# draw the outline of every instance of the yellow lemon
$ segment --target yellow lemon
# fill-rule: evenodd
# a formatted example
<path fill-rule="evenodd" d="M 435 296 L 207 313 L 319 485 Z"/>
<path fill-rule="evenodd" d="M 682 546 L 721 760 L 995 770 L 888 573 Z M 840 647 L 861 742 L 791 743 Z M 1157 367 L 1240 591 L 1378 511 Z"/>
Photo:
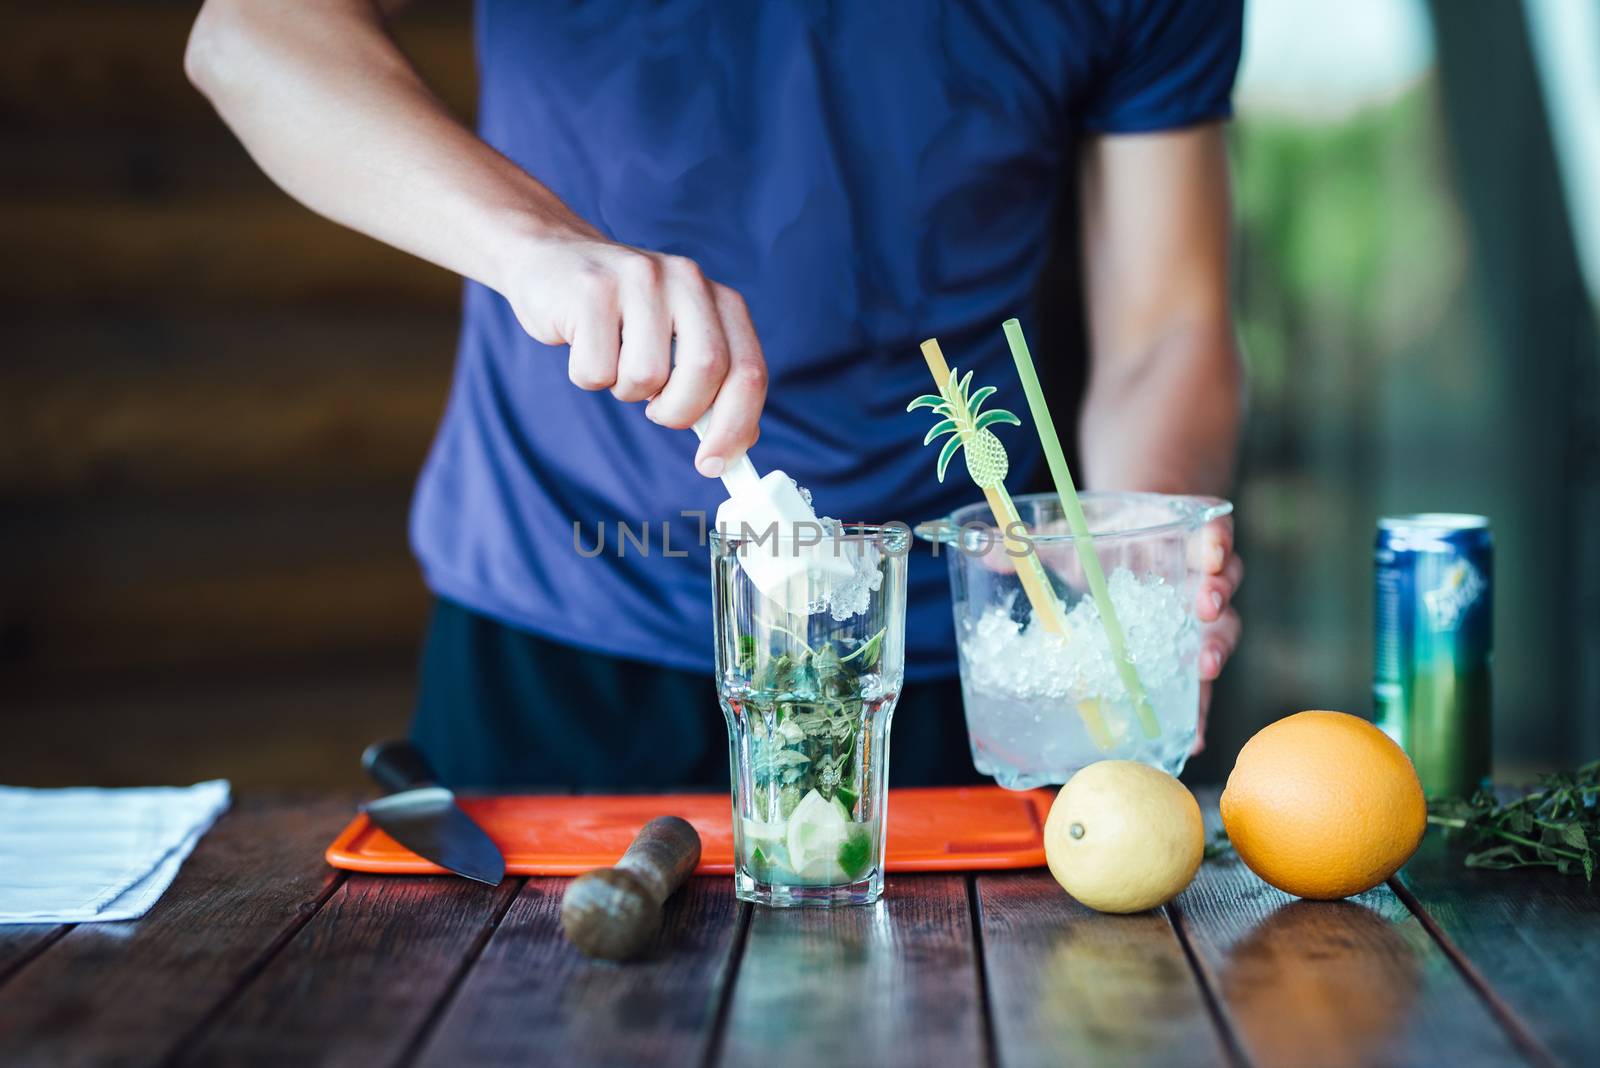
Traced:
<path fill-rule="evenodd" d="M 1067 893 L 1090 908 L 1109 913 L 1132 913 L 1159 907 L 1182 891 L 1191 881 L 1203 858 L 1205 835 L 1199 806 L 1189 790 L 1167 773 L 1134 761 L 1099 761 L 1080 770 L 1061 788 L 1047 819 L 1043 838 L 1050 872 Z"/>
<path fill-rule="evenodd" d="M 1402 749 L 1368 721 L 1337 711 L 1304 711 L 1263 727 L 1241 750 L 1221 798 L 1221 816 L 1235 850 L 1247 866 L 1270 885 L 1303 898 L 1336 899 L 1360 893 L 1386 880 L 1414 854 L 1426 827 L 1426 803 L 1414 768 Z"/>

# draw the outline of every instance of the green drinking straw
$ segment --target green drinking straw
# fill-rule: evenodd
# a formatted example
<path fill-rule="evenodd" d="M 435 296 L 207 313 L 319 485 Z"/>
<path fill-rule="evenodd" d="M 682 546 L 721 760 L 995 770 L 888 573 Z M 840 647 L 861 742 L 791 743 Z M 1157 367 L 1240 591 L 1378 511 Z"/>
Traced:
<path fill-rule="evenodd" d="M 1122 630 L 1110 598 L 1103 570 L 1095 550 L 1085 517 L 1044 397 L 1028 347 L 1018 320 L 1014 318 L 1004 321 L 1003 326 L 1049 466 L 1059 499 L 1074 537 L 1074 544 L 1092 595 L 1098 608 L 1112 656 L 1146 737 L 1159 738 L 1160 727 L 1133 663 L 1128 657 Z"/>

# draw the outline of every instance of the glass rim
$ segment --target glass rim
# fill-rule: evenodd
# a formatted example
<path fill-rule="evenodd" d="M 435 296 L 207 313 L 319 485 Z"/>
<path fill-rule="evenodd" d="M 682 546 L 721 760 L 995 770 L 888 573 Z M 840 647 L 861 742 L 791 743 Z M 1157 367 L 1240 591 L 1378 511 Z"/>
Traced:
<path fill-rule="evenodd" d="M 1182 502 L 1187 505 L 1186 513 L 1151 525 L 1115 531 L 1090 531 L 1089 540 L 1097 543 L 1197 529 L 1206 522 L 1231 514 L 1234 506 L 1230 500 L 1210 496 L 1127 491 L 1087 491 L 1079 494 L 1081 500 L 1097 501 L 1118 500 L 1159 504 L 1170 508 Z M 958 515 L 989 507 L 980 500 L 959 507 L 946 516 L 916 525 L 915 535 L 922 540 L 954 546 L 975 521 L 957 525 L 954 521 Z M 1078 536 L 1070 532 L 1044 533 L 1029 531 L 1026 536 L 1028 542 L 1047 545 L 1068 545 L 1078 541 Z M 1018 504 L 1046 501 L 1059 503 L 1059 496 L 1052 491 L 1017 495 L 1012 500 Z M 982 522 L 982 526 L 997 535 L 1004 533 L 992 521 L 992 514 L 980 510 L 976 515 L 986 515 L 991 522 Z"/>
<path fill-rule="evenodd" d="M 1433 533 L 1440 532 L 1474 531 L 1490 527 L 1489 517 L 1480 514 L 1435 512 L 1381 516 L 1376 524 L 1380 530 L 1405 532 L 1416 531 Z"/>
<path fill-rule="evenodd" d="M 912 536 L 911 528 L 903 523 L 863 523 L 840 522 L 836 532 L 829 534 L 818 525 L 815 532 L 816 540 L 807 540 L 802 547 L 828 544 L 832 542 L 878 542 L 898 547 L 909 541 Z M 765 532 L 728 534 L 713 525 L 708 528 L 708 540 L 714 548 L 737 549 L 750 544 L 761 546 L 771 543 L 786 544 L 800 541 L 797 533 L 784 534 L 770 528 Z"/>

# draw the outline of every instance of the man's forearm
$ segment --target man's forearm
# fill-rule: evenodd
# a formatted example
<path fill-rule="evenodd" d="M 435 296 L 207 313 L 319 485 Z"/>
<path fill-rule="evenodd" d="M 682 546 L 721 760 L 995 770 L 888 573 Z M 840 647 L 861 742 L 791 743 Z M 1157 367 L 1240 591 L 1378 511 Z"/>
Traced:
<path fill-rule="evenodd" d="M 621 245 L 604 237 L 546 188 L 463 126 L 429 89 L 389 35 L 380 0 L 327 0 L 294 4 L 274 0 L 207 0 L 190 38 L 184 67 L 264 170 L 291 196 L 337 222 L 496 289 L 505 297 L 526 333 L 543 344 L 567 346 L 568 378 L 584 390 L 608 390 L 622 402 L 648 402 L 643 415 L 666 427 L 686 429 L 710 413 L 696 462 L 703 476 L 715 477 L 754 441 L 766 391 L 766 368 L 753 324 L 740 294 L 704 276 L 699 265 L 683 257 Z"/>
<path fill-rule="evenodd" d="M 196 22 L 185 58 L 186 70 L 267 174 L 291 195 L 320 214 L 453 271 L 491 285 L 499 284 L 507 235 L 544 229 L 585 228 L 550 192 L 468 130 L 429 89 L 388 34 L 382 11 L 370 0 L 332 0 L 290 5 L 260 0 L 209 0 Z"/>
<path fill-rule="evenodd" d="M 1093 374 L 1080 417 L 1080 449 L 1087 488 L 1103 490 L 1136 490 L 1224 495 L 1228 492 L 1235 463 L 1242 410 L 1242 376 L 1235 342 L 1226 325 L 1175 329 L 1139 358 L 1116 361 L 1117 372 Z"/>
<path fill-rule="evenodd" d="M 1228 264 L 1230 213 L 1226 148 L 1220 125 L 1214 123 L 1162 133 L 1091 138 L 1086 142 L 1080 186 L 1091 353 L 1089 385 L 1080 420 L 1080 444 L 1086 484 L 1093 489 L 1222 494 L 1229 489 L 1241 417 L 1241 370 L 1231 321 Z"/>

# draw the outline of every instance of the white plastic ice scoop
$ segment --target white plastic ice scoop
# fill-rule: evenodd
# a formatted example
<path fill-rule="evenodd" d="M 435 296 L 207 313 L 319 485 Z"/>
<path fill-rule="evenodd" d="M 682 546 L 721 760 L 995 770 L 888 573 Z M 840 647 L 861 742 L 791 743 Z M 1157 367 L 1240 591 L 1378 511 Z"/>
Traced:
<path fill-rule="evenodd" d="M 739 548 L 739 563 L 748 577 L 764 596 L 795 614 L 806 614 L 809 607 L 834 586 L 852 578 L 855 570 L 850 559 L 825 538 L 813 507 L 800 492 L 793 479 L 781 471 L 771 471 L 760 477 L 745 453 L 727 459 L 721 479 L 730 497 L 717 508 L 716 527 L 727 536 L 746 535 L 751 541 Z M 703 441 L 707 419 L 704 415 L 692 428 Z"/>

